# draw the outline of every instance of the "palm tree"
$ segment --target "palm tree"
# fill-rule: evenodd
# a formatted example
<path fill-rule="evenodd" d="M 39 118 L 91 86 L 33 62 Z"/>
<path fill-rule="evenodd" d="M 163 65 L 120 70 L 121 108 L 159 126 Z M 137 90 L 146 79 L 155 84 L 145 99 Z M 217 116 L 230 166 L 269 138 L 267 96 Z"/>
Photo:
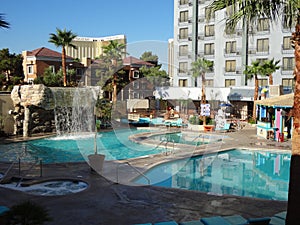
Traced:
<path fill-rule="evenodd" d="M 56 28 L 56 34 L 52 33 L 50 33 L 50 37 L 49 42 L 54 44 L 57 47 L 62 47 L 62 61 L 63 79 L 63 85 L 66 86 L 67 86 L 67 81 L 66 62 L 66 52 L 65 48 L 68 46 L 75 48 L 77 47 L 70 42 L 74 41 L 72 40 L 78 36 L 70 31 L 65 30 L 67 29 L 62 30 L 58 28 Z"/>
<path fill-rule="evenodd" d="M 258 18 L 268 18 L 272 21 L 276 21 L 284 15 L 284 22 L 286 26 L 291 27 L 296 21 L 295 32 L 292 33 L 292 46 L 294 47 L 295 63 L 294 75 L 295 79 L 294 96 L 294 100 L 292 113 L 293 119 L 292 144 L 292 153 L 290 171 L 289 193 L 288 200 L 288 206 L 286 222 L 287 225 L 295 224 L 299 224 L 300 218 L 300 214 L 298 208 L 300 204 L 300 173 L 299 175 L 300 167 L 300 93 L 300 1 L 298 0 L 270 1 L 260 0 L 216 0 L 211 3 L 210 7 L 214 11 L 222 10 L 229 6 L 233 6 L 233 13 L 226 21 L 226 25 L 232 28 L 235 28 L 238 22 L 245 19 L 246 17 L 248 22 L 254 22 Z M 244 28 L 246 23 L 242 22 Z"/>
<path fill-rule="evenodd" d="M 273 59 L 264 61 L 261 66 L 261 75 L 266 76 L 270 77 L 269 78 L 269 85 L 273 85 L 273 77 L 272 73 L 273 73 L 280 68 L 278 65 L 280 61 L 281 60 L 278 60 L 274 62 L 274 57 Z"/>
<path fill-rule="evenodd" d="M 206 104 L 206 100 L 205 85 L 205 73 L 211 71 L 213 66 L 213 62 L 205 59 L 206 58 L 198 58 L 196 61 L 192 62 L 192 67 L 193 77 L 197 79 L 197 77 L 201 77 L 202 84 L 201 95 L 201 104 Z M 206 123 L 206 119 L 204 115 L 203 120 L 204 126 Z"/>
<path fill-rule="evenodd" d="M 250 66 L 246 66 L 246 68 L 243 73 L 246 75 L 247 79 L 251 79 L 254 78 L 255 89 L 254 90 L 254 100 L 255 102 L 258 98 L 259 87 L 258 82 L 258 74 L 262 73 L 261 72 L 261 69 L 260 62 L 256 60 L 257 61 L 253 61 Z M 256 107 L 254 103 L 253 106 L 253 113 L 252 117 L 255 121 L 256 117 Z"/>
<path fill-rule="evenodd" d="M 108 45 L 103 47 L 103 51 L 105 55 L 105 57 L 111 60 L 111 65 L 109 69 L 112 72 L 113 76 L 113 91 L 112 100 L 115 104 L 117 100 L 117 71 L 120 66 L 122 63 L 122 59 L 126 54 L 126 50 L 125 52 L 126 46 L 126 45 L 115 40 L 111 40 Z"/>
<path fill-rule="evenodd" d="M 5 22 L 4 15 L 5 14 L 0 13 L 0 27 L 3 28 L 10 28 L 10 24 L 6 21 Z"/>

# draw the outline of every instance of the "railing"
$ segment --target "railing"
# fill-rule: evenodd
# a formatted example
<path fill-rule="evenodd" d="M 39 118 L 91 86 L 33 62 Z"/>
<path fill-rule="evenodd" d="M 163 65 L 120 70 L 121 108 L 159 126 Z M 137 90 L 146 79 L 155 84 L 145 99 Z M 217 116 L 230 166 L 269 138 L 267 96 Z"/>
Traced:
<path fill-rule="evenodd" d="M 125 164 L 127 164 L 129 166 L 142 176 L 148 181 L 148 185 L 152 184 L 151 183 L 150 179 L 140 171 L 136 168 L 132 166 L 129 162 L 125 162 Z M 117 168 L 117 183 L 119 183 L 119 167 L 123 164 L 119 164 Z"/>

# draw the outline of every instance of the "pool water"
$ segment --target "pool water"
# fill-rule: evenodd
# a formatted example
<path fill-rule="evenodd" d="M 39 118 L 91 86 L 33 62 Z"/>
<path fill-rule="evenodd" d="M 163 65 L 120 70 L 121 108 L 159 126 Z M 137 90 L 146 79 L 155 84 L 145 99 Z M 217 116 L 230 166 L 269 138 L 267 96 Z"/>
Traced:
<path fill-rule="evenodd" d="M 259 151 L 253 151 L 240 149 L 236 149 L 220 153 L 194 157 L 188 160 L 178 160 L 166 163 L 156 166 L 144 174 L 151 180 L 151 185 L 201 191 L 218 195 L 233 195 L 258 198 L 266 199 L 281 200 L 286 201 L 288 198 L 289 173 L 290 159 L 291 155 L 287 152 Z M 140 177 L 133 181 L 138 184 L 148 184 L 144 177 Z"/>
<path fill-rule="evenodd" d="M 163 141 L 177 143 L 181 144 L 185 144 L 194 146 L 198 146 L 204 144 L 213 143 L 211 142 L 221 141 L 221 140 L 220 136 L 206 135 L 200 134 L 202 135 L 189 134 L 191 133 L 174 132 L 176 133 L 169 133 L 162 135 L 152 135 L 150 138 L 150 139 L 159 141 L 159 142 Z"/>
<path fill-rule="evenodd" d="M 28 161 L 32 162 L 36 159 L 42 160 L 45 163 L 77 162 L 79 162 L 87 160 L 87 156 L 94 153 L 95 139 L 95 134 L 80 134 L 82 135 L 70 136 L 59 136 L 50 138 L 46 138 L 19 143 L 15 143 L 3 145 L 0 145 L 0 161 L 16 161 L 19 157 L 24 161 Z M 140 133 L 149 130 L 133 129 L 124 129 L 98 133 L 96 139 L 97 153 L 105 155 L 105 160 L 118 160 L 132 158 L 153 154 L 157 154 L 165 150 L 161 147 L 156 147 L 143 145 L 132 142 L 128 139 L 129 135 Z"/>

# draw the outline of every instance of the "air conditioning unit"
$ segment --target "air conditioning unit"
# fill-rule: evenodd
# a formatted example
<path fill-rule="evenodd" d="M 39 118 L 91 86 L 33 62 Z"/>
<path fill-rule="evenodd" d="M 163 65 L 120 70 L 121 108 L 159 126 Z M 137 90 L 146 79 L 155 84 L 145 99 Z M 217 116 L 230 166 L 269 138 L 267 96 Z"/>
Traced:
<path fill-rule="evenodd" d="M 133 74 L 133 78 L 137 78 L 135 79 L 139 78 L 139 71 L 134 71 Z"/>
<path fill-rule="evenodd" d="M 204 40 L 204 36 L 198 36 L 198 40 Z"/>
<path fill-rule="evenodd" d="M 283 93 L 283 89 L 282 85 L 270 85 L 269 88 L 269 97 L 273 97 L 282 95 Z"/>

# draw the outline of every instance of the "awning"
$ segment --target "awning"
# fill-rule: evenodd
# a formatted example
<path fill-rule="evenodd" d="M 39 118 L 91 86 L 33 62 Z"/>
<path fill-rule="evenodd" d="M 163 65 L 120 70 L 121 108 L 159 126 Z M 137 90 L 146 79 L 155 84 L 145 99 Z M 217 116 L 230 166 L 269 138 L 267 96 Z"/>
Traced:
<path fill-rule="evenodd" d="M 253 101 L 254 97 L 254 88 L 252 87 L 248 87 L 246 88 L 231 88 L 228 96 L 228 100 L 231 101 Z"/>
<path fill-rule="evenodd" d="M 256 106 L 257 105 L 260 105 L 276 107 L 282 107 L 291 108 L 293 107 L 294 99 L 294 93 L 289 94 L 283 95 L 282 95 L 270 98 L 262 99 L 264 100 L 259 100 L 255 101 Z"/>

